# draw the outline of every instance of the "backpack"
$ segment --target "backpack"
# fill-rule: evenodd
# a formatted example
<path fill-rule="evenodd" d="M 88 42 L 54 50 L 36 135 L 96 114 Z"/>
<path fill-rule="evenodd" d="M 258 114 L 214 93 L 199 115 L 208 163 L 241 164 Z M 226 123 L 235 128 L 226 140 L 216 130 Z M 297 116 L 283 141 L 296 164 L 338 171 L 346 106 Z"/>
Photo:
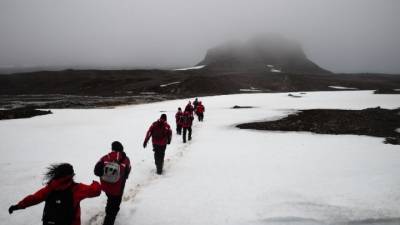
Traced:
<path fill-rule="evenodd" d="M 165 137 L 165 128 L 161 122 L 156 122 L 156 124 L 154 124 L 154 129 L 152 130 L 152 134 L 151 134 L 154 139 L 161 139 Z"/>
<path fill-rule="evenodd" d="M 121 174 L 120 166 L 120 162 L 116 161 L 112 161 L 114 162 L 108 162 L 104 163 L 103 175 L 102 175 L 101 179 L 106 182 L 111 183 L 115 183 L 119 181 Z"/>
<path fill-rule="evenodd" d="M 191 113 L 184 113 L 182 117 L 182 124 L 186 125 L 190 125 L 192 120 L 192 118 L 190 114 Z"/>
<path fill-rule="evenodd" d="M 189 119 L 188 115 L 184 114 L 181 119 L 181 120 L 183 124 L 187 124 L 189 120 Z"/>
<path fill-rule="evenodd" d="M 72 188 L 73 184 L 65 190 L 56 191 L 52 191 L 48 196 L 45 201 L 45 205 L 42 220 L 44 225 L 71 225 L 73 221 L 74 217 L 73 196 Z"/>

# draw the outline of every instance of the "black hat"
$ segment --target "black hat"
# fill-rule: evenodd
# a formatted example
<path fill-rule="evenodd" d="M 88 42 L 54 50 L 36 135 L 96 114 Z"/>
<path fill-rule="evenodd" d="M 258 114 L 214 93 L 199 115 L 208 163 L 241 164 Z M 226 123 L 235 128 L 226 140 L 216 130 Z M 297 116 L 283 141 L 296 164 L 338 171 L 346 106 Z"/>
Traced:
<path fill-rule="evenodd" d="M 166 114 L 162 114 L 160 117 L 161 120 L 167 121 L 167 115 Z"/>
<path fill-rule="evenodd" d="M 123 152 L 123 146 L 119 141 L 116 141 L 112 142 L 111 148 L 113 151 L 122 152 Z"/>

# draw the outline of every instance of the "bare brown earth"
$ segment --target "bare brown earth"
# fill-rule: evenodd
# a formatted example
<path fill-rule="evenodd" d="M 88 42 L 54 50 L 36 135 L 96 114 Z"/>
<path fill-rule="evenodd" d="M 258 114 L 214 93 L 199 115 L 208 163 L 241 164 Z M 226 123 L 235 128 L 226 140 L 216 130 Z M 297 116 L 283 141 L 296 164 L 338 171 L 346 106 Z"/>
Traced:
<path fill-rule="evenodd" d="M 400 133 L 395 131 L 400 127 L 400 108 L 393 110 L 379 108 L 370 108 L 362 110 L 340 110 L 330 109 L 332 110 L 322 109 L 302 110 L 295 114 L 292 114 L 285 118 L 275 121 L 248 123 L 238 125 L 239 128 L 244 129 L 269 130 L 274 131 L 306 131 L 323 134 L 346 134 L 365 135 L 386 138 L 385 143 L 396 144 L 400 144 Z"/>

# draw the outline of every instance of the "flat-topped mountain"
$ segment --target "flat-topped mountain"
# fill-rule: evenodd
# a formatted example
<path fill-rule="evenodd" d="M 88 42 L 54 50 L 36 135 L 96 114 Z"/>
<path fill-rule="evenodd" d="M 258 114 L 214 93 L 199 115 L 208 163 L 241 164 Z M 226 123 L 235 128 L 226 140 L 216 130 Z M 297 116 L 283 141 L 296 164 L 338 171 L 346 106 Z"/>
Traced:
<path fill-rule="evenodd" d="M 285 38 L 279 35 L 272 34 L 274 35 L 264 35 L 256 37 L 245 42 L 233 41 L 222 44 L 209 50 L 208 51 L 205 57 L 198 65 L 205 65 L 208 69 L 220 71 L 262 71 L 279 72 L 302 73 L 330 73 L 330 72 L 320 67 L 307 58 L 300 44 L 294 41 Z"/>

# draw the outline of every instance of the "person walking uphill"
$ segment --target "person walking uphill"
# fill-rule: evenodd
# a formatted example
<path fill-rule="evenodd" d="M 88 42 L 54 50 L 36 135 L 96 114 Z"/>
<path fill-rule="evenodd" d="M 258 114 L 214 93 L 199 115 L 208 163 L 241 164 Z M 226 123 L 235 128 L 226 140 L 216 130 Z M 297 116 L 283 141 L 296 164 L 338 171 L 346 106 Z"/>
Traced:
<path fill-rule="evenodd" d="M 24 209 L 31 206 L 38 204 L 45 201 L 45 203 L 42 220 L 44 225 L 81 225 L 81 217 L 80 202 L 84 199 L 99 196 L 101 193 L 101 187 L 99 183 L 95 181 L 90 185 L 86 185 L 81 183 L 77 183 L 73 180 L 74 172 L 72 165 L 65 163 L 61 164 L 54 164 L 49 167 L 47 172 L 45 175 L 45 180 L 47 181 L 47 185 L 35 193 L 26 197 L 16 205 L 12 205 L 9 209 L 9 213 L 11 214 L 16 210 Z"/>
<path fill-rule="evenodd" d="M 172 136 L 172 132 L 168 123 L 167 122 L 167 118 L 166 114 L 162 114 L 159 120 L 155 121 L 150 127 L 147 132 L 146 135 L 143 145 L 144 148 L 146 148 L 148 142 L 151 136 L 152 140 L 155 163 L 157 171 L 157 174 L 161 175 L 163 171 L 163 167 L 166 147 L 167 144 L 170 144 Z"/>
<path fill-rule="evenodd" d="M 182 118 L 183 136 L 182 134 L 183 139 L 183 143 L 186 143 L 186 133 L 188 133 L 188 140 L 190 141 L 192 138 L 192 123 L 194 118 L 192 113 L 188 110 L 184 110 L 186 111 L 184 112 Z"/>
<path fill-rule="evenodd" d="M 194 102 L 193 100 L 193 108 L 196 109 L 198 105 L 199 101 L 198 102 L 198 98 L 195 98 Z"/>
<path fill-rule="evenodd" d="M 176 131 L 178 135 L 181 135 L 182 129 L 182 119 L 183 113 L 180 107 L 179 106 L 178 111 L 175 115 L 176 125 Z"/>
<path fill-rule="evenodd" d="M 95 175 L 99 176 L 100 178 L 102 190 L 106 193 L 107 197 L 107 202 L 105 210 L 106 214 L 104 220 L 103 225 L 113 225 L 120 208 L 120 206 L 126 181 L 130 173 L 131 169 L 130 161 L 123 150 L 123 147 L 121 143 L 117 141 L 114 141 L 111 146 L 111 152 L 101 158 L 96 164 L 94 171 Z"/>
<path fill-rule="evenodd" d="M 196 112 L 197 117 L 198 115 L 198 120 L 202 122 L 204 118 L 204 114 L 205 110 L 204 106 L 201 101 L 199 101 L 197 106 L 195 110 Z"/>
<path fill-rule="evenodd" d="M 193 115 L 194 109 L 193 105 L 192 104 L 190 100 L 187 105 L 185 107 L 184 111 L 188 111 L 192 114 L 190 115 Z"/>

